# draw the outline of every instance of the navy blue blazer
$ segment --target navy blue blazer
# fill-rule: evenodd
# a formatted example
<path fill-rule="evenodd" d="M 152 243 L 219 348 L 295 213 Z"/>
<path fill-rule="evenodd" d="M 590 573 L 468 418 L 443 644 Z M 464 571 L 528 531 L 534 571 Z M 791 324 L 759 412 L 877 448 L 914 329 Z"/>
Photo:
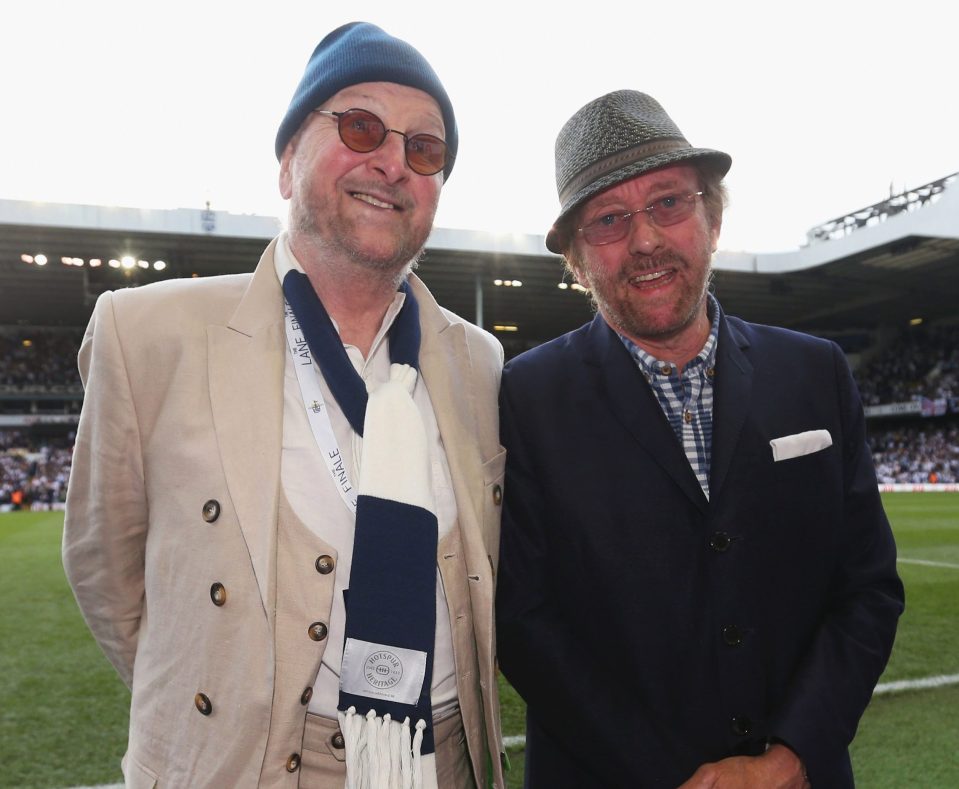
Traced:
<path fill-rule="evenodd" d="M 760 754 L 770 740 L 782 740 L 801 755 L 814 788 L 854 786 L 847 748 L 891 650 L 905 595 L 897 574 L 895 542 L 880 502 L 858 392 L 840 348 L 825 340 L 722 316 L 717 350 L 710 497 L 705 496 L 654 395 L 620 340 L 598 314 L 592 323 L 513 359 L 504 370 L 501 393 L 502 442 L 508 451 L 497 606 L 499 665 L 527 703 L 527 787 L 658 787 L 674 789 L 704 763 L 737 754 Z M 829 430 L 832 447 L 774 463 L 770 439 L 818 429 Z"/>

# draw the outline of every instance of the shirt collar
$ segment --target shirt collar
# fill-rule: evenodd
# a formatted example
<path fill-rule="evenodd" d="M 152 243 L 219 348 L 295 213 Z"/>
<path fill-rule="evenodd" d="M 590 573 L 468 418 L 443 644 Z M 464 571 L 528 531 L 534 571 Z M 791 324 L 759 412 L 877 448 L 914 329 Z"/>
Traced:
<path fill-rule="evenodd" d="M 714 367 L 718 341 L 719 321 L 720 311 L 718 301 L 711 293 L 707 293 L 707 314 L 711 320 L 710 332 L 703 347 L 694 359 L 690 360 L 686 365 L 686 369 L 701 367 L 708 370 Z M 661 360 L 648 353 L 637 345 L 629 338 L 617 332 L 618 335 L 630 354 L 640 367 L 642 371 L 650 375 L 663 373 L 664 369 L 673 370 L 670 360 Z"/>

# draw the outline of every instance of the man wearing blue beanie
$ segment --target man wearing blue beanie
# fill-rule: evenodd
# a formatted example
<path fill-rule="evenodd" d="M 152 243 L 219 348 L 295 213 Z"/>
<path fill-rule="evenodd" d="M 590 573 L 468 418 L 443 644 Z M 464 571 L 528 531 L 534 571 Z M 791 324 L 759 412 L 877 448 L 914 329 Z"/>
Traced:
<path fill-rule="evenodd" d="M 499 443 L 496 397 L 504 352 L 494 337 L 438 306 L 412 269 L 429 235 L 442 186 L 453 169 L 459 139 L 451 102 L 437 75 L 417 50 L 372 24 L 357 22 L 335 29 L 315 48 L 276 135 L 280 192 L 290 203 L 288 229 L 269 244 L 253 274 L 180 280 L 102 294 L 79 352 L 86 397 L 78 432 L 64 531 L 63 564 L 85 618 L 98 642 L 132 692 L 129 742 L 123 765 L 127 786 L 202 787 L 503 787 L 493 649 L 493 591 L 505 455 Z"/>

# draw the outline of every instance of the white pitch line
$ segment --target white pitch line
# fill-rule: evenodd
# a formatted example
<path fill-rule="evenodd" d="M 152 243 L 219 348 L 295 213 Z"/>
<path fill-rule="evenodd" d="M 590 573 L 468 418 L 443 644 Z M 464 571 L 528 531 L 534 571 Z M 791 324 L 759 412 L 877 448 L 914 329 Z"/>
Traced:
<path fill-rule="evenodd" d="M 894 693 L 903 691 L 943 687 L 951 685 L 959 684 L 959 674 L 942 675 L 910 680 L 906 680 L 894 681 L 877 685 L 874 691 L 875 694 Z"/>
<path fill-rule="evenodd" d="M 94 786 L 76 787 L 71 787 L 71 789 L 124 789 L 124 784 L 118 783 L 119 784 L 101 785 Z"/>
<path fill-rule="evenodd" d="M 959 564 L 933 561 L 929 560 L 902 558 L 901 557 L 896 560 L 902 563 L 936 567 L 959 570 Z"/>

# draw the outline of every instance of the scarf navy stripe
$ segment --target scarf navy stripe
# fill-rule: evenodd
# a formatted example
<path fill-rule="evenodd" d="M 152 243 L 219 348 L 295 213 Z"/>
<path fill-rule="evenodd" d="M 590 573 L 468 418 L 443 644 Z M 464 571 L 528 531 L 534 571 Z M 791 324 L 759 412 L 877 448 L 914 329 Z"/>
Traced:
<path fill-rule="evenodd" d="M 283 279 L 284 295 L 299 323 L 309 348 L 338 404 L 355 432 L 362 437 L 365 413 L 368 397 L 365 384 L 352 365 L 332 321 L 305 274 L 291 269 Z M 391 328 L 389 336 L 389 350 L 391 362 L 410 365 L 418 370 L 418 355 L 420 336 L 418 305 L 409 288 L 408 283 L 404 281 L 400 288 L 406 295 L 405 301 Z"/>
<path fill-rule="evenodd" d="M 422 751 L 429 754 L 434 751 L 431 703 L 433 656 L 435 638 L 437 521 L 433 513 L 416 506 L 360 494 L 357 501 L 357 524 L 347 605 L 346 637 L 425 652 L 427 656 L 426 671 L 419 699 L 414 707 L 381 699 L 372 700 L 340 691 L 339 709 L 344 710 L 353 705 L 361 715 L 373 707 L 381 718 L 386 713 L 399 722 L 408 717 L 426 721 Z"/>

